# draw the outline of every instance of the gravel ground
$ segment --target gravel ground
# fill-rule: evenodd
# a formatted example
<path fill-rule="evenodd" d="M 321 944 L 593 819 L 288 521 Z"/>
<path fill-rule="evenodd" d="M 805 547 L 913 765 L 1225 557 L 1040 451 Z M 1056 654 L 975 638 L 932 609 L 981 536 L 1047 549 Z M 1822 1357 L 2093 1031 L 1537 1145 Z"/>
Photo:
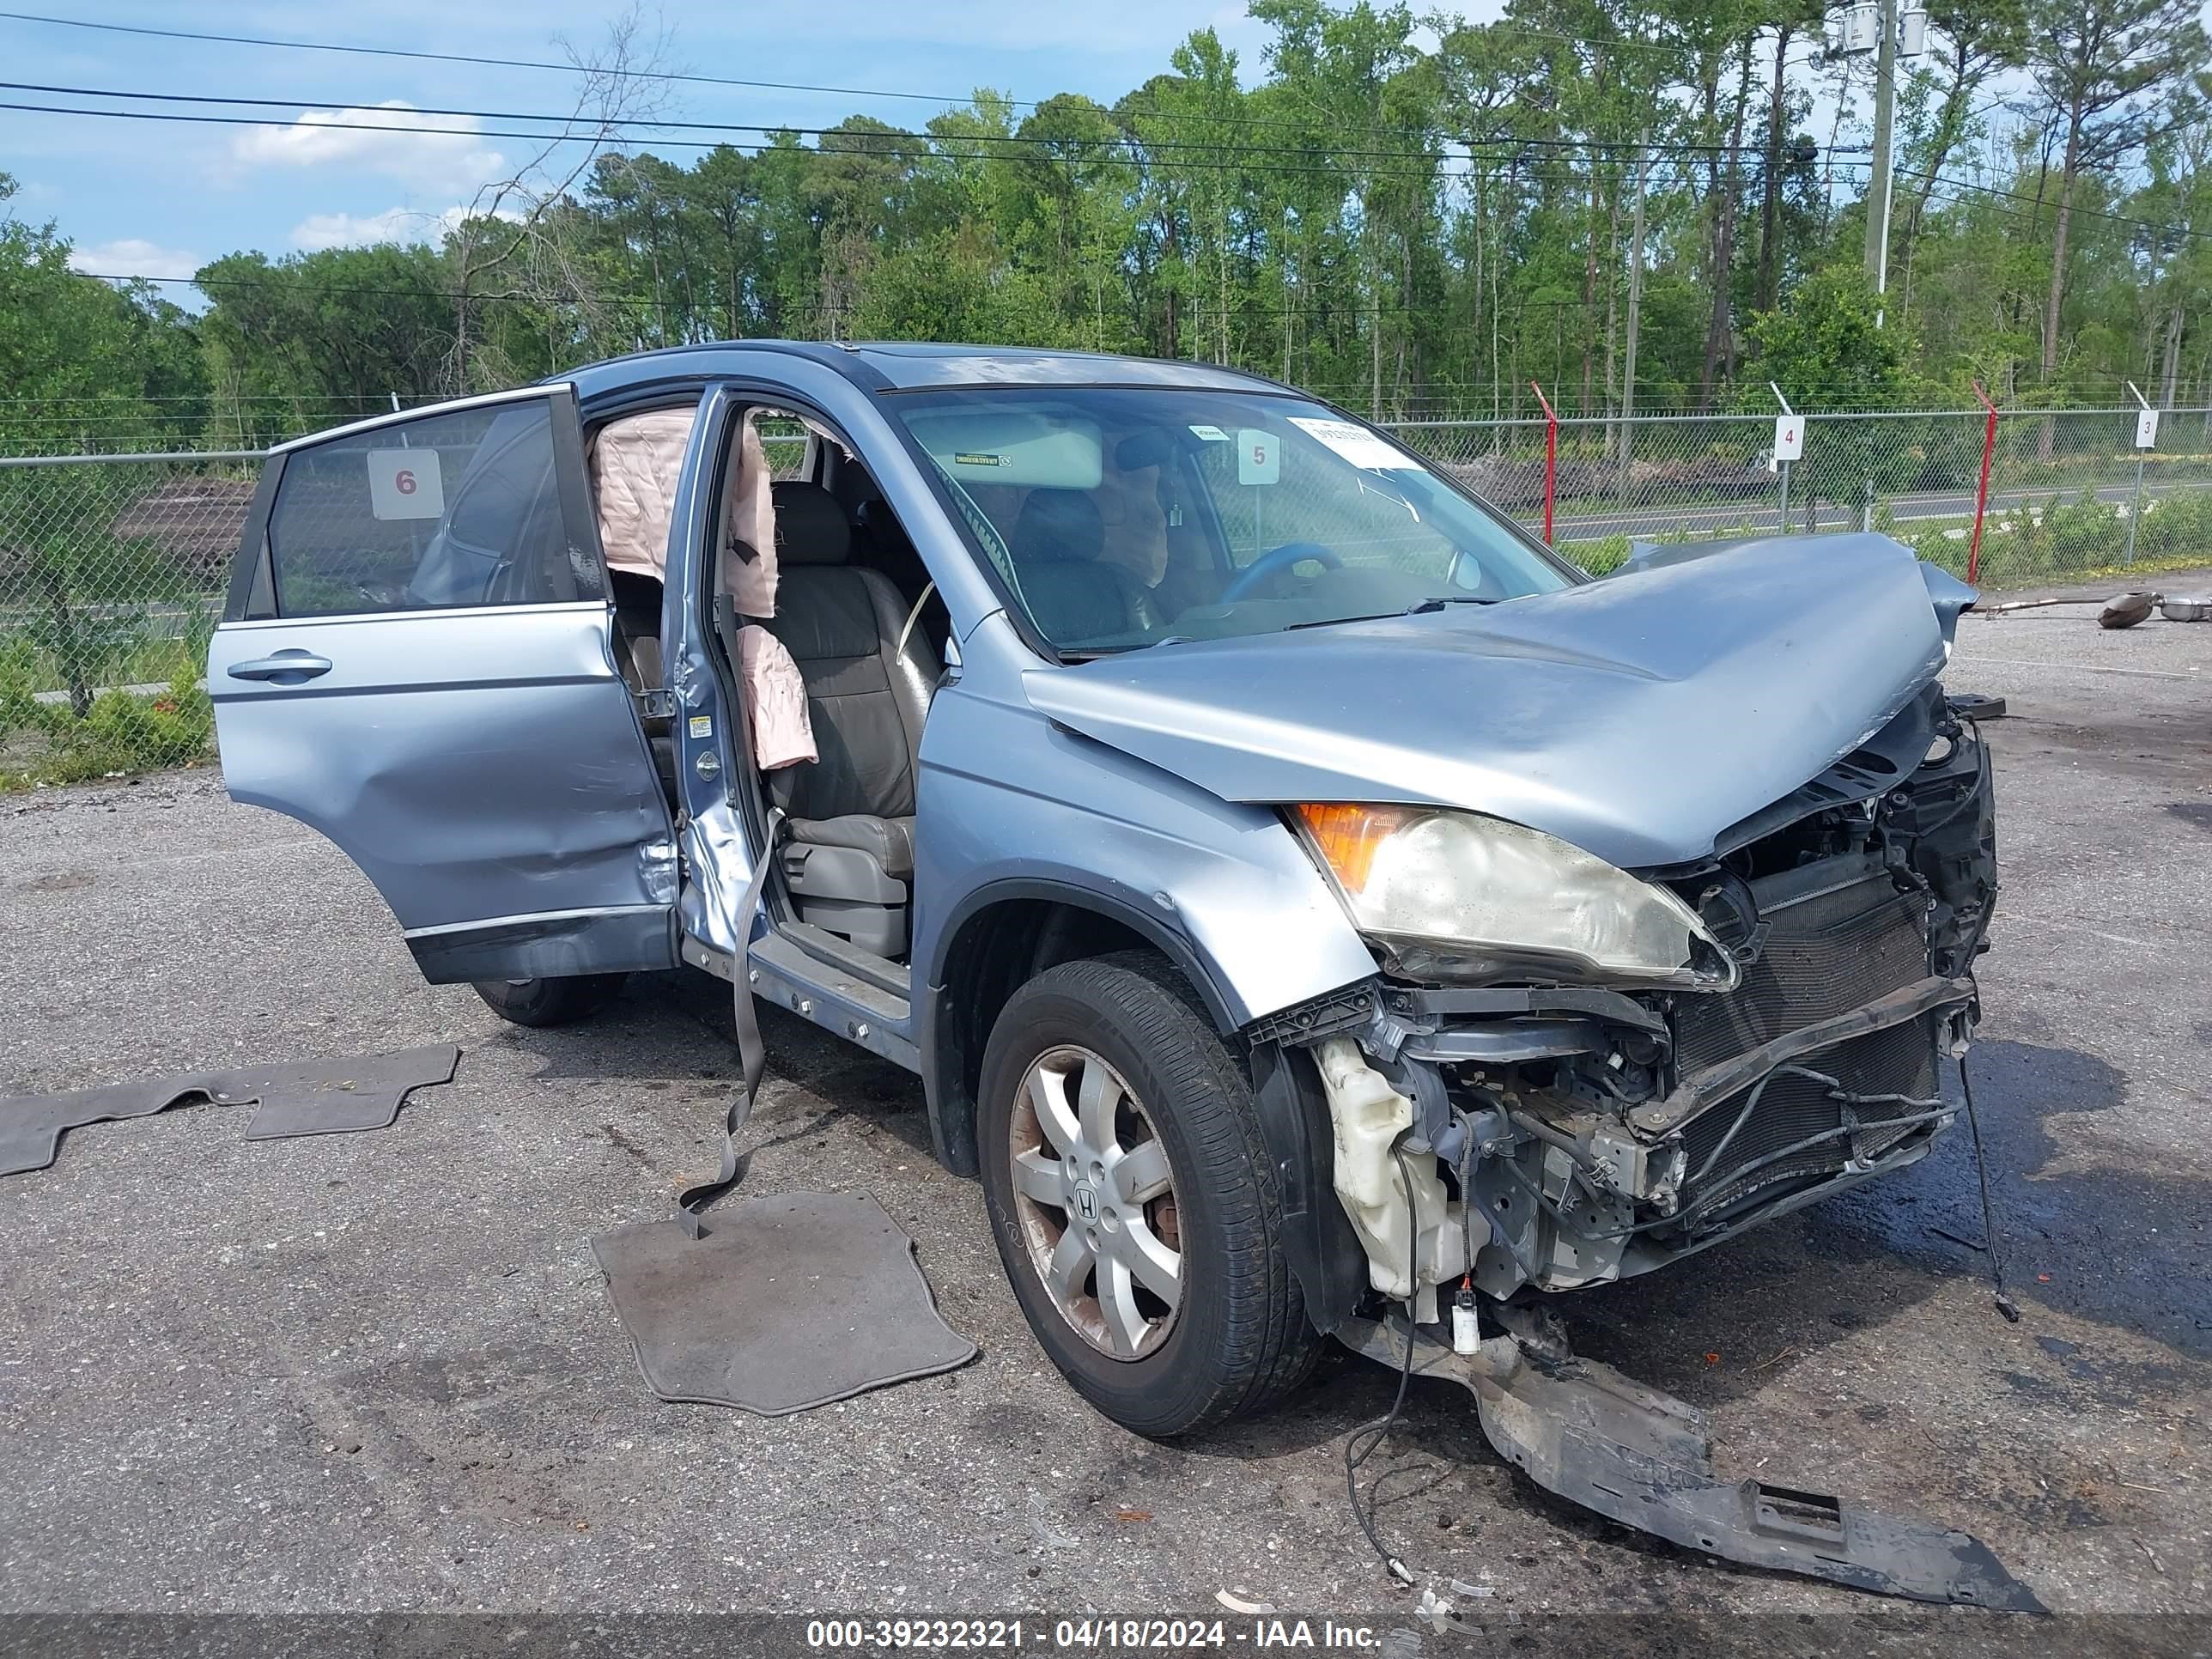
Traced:
<path fill-rule="evenodd" d="M 601 1023 L 556 1033 L 504 1027 L 466 989 L 422 986 L 378 896 L 337 852 L 292 821 L 228 804 L 207 773 L 0 799 L 0 877 L 8 920 L 0 1093 L 58 1090 L 201 1068 L 457 1041 L 465 1050 L 456 1083 L 420 1093 L 388 1132 L 248 1145 L 238 1112 L 209 1106 L 74 1132 L 52 1169 L 0 1183 L 0 1609 L 149 1612 L 1214 1609 L 1219 1589 L 1308 1612 L 1410 1609 L 1382 1582 L 1347 1510 L 1340 1453 L 1348 1431 L 1387 1407 L 1394 1378 L 1347 1356 L 1271 1419 L 1172 1448 L 1136 1440 L 1088 1411 L 1042 1360 L 1000 1279 L 975 1188 L 931 1163 L 916 1083 L 773 1010 L 750 1188 L 872 1193 L 912 1234 L 946 1317 L 983 1350 L 969 1369 L 784 1420 L 658 1403 L 641 1384 L 588 1254 L 592 1231 L 660 1214 L 682 1178 L 707 1169 L 734 1062 L 720 988 L 691 977 L 639 981 Z M 1963 1131 L 1919 1166 L 1649 1279 L 1565 1300 L 1581 1346 L 1712 1413 L 1723 1474 L 1815 1485 L 1977 1532 L 2052 1607 L 2063 1611 L 2212 1612 L 2212 625 L 2101 634 L 2076 611 L 1966 622 L 1950 684 L 2011 700 L 1996 725 L 2005 882 L 1974 1068 L 2023 1322 L 1992 1312 L 1969 1150 Z M 1867 1599 L 1812 1583 L 1715 1566 L 1545 1498 L 1488 1452 L 1463 1395 L 1423 1382 L 1387 1451 L 1380 1525 L 1417 1571 L 1494 1587 L 1496 1609 L 1861 1614 Z"/>

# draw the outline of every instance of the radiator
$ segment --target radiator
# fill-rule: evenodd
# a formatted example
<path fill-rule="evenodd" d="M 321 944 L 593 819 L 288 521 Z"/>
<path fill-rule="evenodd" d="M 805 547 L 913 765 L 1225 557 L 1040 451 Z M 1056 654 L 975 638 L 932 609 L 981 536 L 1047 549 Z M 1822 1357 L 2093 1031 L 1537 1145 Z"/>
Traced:
<path fill-rule="evenodd" d="M 1675 1059 L 1684 1076 L 1771 1040 L 1869 1003 L 1929 973 L 1923 896 L 1899 892 L 1887 873 L 1876 873 L 1760 913 L 1771 927 L 1762 953 L 1732 994 L 1680 999 L 1675 1016 Z M 1770 1188 L 1840 1171 L 1853 1156 L 1869 1159 L 1895 1146 L 1913 1129 L 1883 1129 L 1881 1120 L 1917 1115 L 1922 1109 L 1898 1103 L 1851 1107 L 1861 1132 L 1833 1138 L 1762 1165 L 1761 1160 L 1816 1133 L 1842 1126 L 1844 1108 L 1814 1079 L 1788 1073 L 1770 1078 L 1751 1115 L 1730 1133 L 1750 1090 L 1719 1101 L 1684 1125 L 1688 1181 L 1681 1193 L 1683 1207 L 1700 1210 L 1700 1229 L 1727 1220 Z M 1799 1063 L 1833 1077 L 1850 1092 L 1928 1097 L 1936 1095 L 1936 1015 L 1931 1014 L 1808 1054 Z M 1727 1147 L 1715 1167 L 1697 1176 L 1724 1136 Z"/>

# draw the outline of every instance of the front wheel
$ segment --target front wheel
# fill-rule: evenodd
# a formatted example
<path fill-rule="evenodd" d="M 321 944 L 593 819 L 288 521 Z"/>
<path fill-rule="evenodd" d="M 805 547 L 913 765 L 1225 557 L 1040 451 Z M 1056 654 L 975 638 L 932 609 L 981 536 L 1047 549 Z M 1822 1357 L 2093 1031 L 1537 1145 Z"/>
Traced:
<path fill-rule="evenodd" d="M 1321 1351 L 1282 1244 L 1280 1212 L 1249 1080 L 1171 965 L 1148 951 L 1060 963 L 1022 987 L 1000 1016 L 984 1053 L 979 1109 L 985 1196 L 1000 1256 L 1029 1325 L 1060 1371 L 1103 1414 L 1142 1436 L 1168 1437 L 1268 1408 L 1306 1376 Z"/>
<path fill-rule="evenodd" d="M 472 987 L 490 1008 L 509 1022 L 538 1029 L 576 1023 L 592 1017 L 614 1000 L 626 981 L 628 975 L 613 974 L 546 978 L 475 981 Z"/>

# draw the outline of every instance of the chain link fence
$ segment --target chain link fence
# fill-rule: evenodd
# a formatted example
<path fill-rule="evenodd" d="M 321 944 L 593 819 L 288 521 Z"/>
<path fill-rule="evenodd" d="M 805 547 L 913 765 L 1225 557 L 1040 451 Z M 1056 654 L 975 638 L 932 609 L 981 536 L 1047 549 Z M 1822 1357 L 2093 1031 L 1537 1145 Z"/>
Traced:
<path fill-rule="evenodd" d="M 1792 463 L 1776 462 L 1774 415 L 1667 415 L 1542 420 L 1422 422 L 1400 424 L 1399 435 L 1487 499 L 1541 533 L 1548 507 L 1554 544 L 1593 571 L 1613 568 L 1640 542 L 1676 542 L 1771 534 L 1873 529 L 1909 542 L 1925 558 L 1994 587 L 2063 579 L 2130 563 L 2212 562 L 2212 410 L 2161 410 L 2154 449 L 2137 451 L 2138 410 L 1999 413 L 1992 443 L 1987 410 L 1802 415 L 1802 454 Z M 1985 511 L 1980 504 L 1984 453 L 1990 462 Z"/>
<path fill-rule="evenodd" d="M 86 461 L 0 458 L 0 787 L 88 779 L 187 763 L 207 754 L 211 738 L 211 712 L 202 684 L 207 646 L 258 469 L 257 453 L 110 456 Z"/>
<path fill-rule="evenodd" d="M 1486 498 L 1540 533 L 1549 511 L 1553 540 L 1568 556 L 1601 573 L 1620 563 L 1635 543 L 1706 539 L 1870 528 L 1907 540 L 1922 556 L 1992 587 L 2071 578 L 2125 566 L 2212 562 L 2212 409 L 2161 410 L 2152 449 L 2136 450 L 2137 411 L 2002 412 L 1994 428 L 1984 410 L 1887 414 L 1803 414 L 1803 454 L 1784 468 L 1773 461 L 1773 416 L 1719 415 L 1510 420 L 1402 422 L 1397 433 Z M 0 458 L 0 788 L 98 777 L 202 759 L 210 748 L 211 714 L 200 676 L 261 457 L 257 451 L 131 455 Z M 805 453 L 803 433 L 794 427 L 769 433 L 779 475 Z M 1985 510 L 1979 507 L 1984 457 L 1990 465 Z"/>

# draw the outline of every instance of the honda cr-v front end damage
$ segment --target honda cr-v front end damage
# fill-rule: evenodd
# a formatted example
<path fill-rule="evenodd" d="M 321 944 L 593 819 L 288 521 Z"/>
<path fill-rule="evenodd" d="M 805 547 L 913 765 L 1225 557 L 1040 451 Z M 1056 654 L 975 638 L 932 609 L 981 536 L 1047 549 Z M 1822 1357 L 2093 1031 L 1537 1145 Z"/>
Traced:
<path fill-rule="evenodd" d="M 1852 753 L 1694 863 L 1627 873 L 1518 826 L 1422 809 L 1301 809 L 1300 824 L 1376 946 L 1383 969 L 1363 1012 L 1336 998 L 1302 1036 L 1335 1127 L 1336 1184 L 1370 1260 L 1371 1287 L 1434 1317 L 1436 1289 L 1466 1278 L 1490 1297 L 1569 1289 L 1643 1273 L 1922 1156 L 1958 1109 L 1941 1095 L 1938 1060 L 1963 1052 L 1978 1017 L 1971 962 L 1984 940 L 1996 884 L 1989 769 L 1981 740 L 1930 686 Z M 1482 910 L 1461 901 L 1446 933 L 1408 923 L 1422 904 L 1480 884 Z"/>
<path fill-rule="evenodd" d="M 1338 997 L 1266 1023 L 1264 1075 L 1280 1109 L 1305 1052 L 1334 1134 L 1334 1186 L 1366 1262 L 1364 1286 L 1312 1273 L 1339 1336 L 1364 1352 L 1462 1382 L 1474 1393 L 1486 1433 L 1500 1452 L 1555 1493 L 1704 1552 L 1915 1598 L 2032 1609 L 2038 1605 L 1979 1543 L 1961 1534 L 1856 1510 L 1821 1494 L 1715 1479 L 1698 1413 L 1569 1352 L 1510 1303 L 1524 1291 L 1562 1291 L 1646 1272 L 1922 1157 L 1959 1109 L 1942 1094 L 1938 1062 L 1965 1053 L 1978 1012 L 1971 963 L 1983 946 L 1996 886 L 1989 761 L 1978 734 L 1931 684 L 1874 735 L 1799 791 L 1717 839 L 1711 858 L 1632 873 L 1559 854 L 1533 835 L 1439 812 L 1301 810 L 1299 825 L 1376 947 L 1382 970 L 1363 998 Z M 1453 915 L 1448 941 L 1399 922 L 1455 884 L 1437 873 L 1439 845 L 1490 881 L 1487 909 Z M 1437 1333 L 1454 1290 L 1480 1291 L 1512 1334 L 1473 1340 L 1473 1321 L 1458 1321 L 1450 1348 Z M 1573 917 L 1584 896 L 1613 913 L 1591 927 Z M 1409 1310 L 1395 1322 L 1362 1290 Z M 1543 874 L 1570 883 L 1547 907 Z"/>

